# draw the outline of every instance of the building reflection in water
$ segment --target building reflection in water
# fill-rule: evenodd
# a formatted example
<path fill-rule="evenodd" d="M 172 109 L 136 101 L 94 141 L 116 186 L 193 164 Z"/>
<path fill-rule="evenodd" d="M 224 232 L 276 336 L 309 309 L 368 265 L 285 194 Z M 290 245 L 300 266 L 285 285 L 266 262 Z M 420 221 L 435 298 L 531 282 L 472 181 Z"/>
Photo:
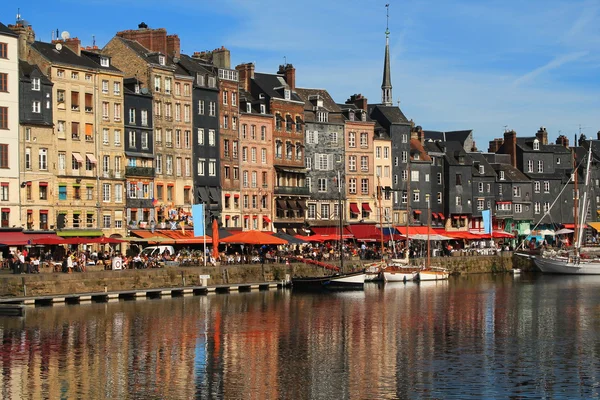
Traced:
<path fill-rule="evenodd" d="M 572 393 L 582 397 L 594 397 L 600 378 L 597 360 L 600 353 L 600 280 L 540 278 L 525 282 L 509 277 L 472 276 L 439 283 L 369 285 L 364 292 L 323 295 L 275 291 L 82 305 L 28 309 L 25 319 L 0 318 L 1 398 L 226 398 L 271 399 L 439 397 L 461 397 L 484 398 L 536 393 L 545 398 Z"/>

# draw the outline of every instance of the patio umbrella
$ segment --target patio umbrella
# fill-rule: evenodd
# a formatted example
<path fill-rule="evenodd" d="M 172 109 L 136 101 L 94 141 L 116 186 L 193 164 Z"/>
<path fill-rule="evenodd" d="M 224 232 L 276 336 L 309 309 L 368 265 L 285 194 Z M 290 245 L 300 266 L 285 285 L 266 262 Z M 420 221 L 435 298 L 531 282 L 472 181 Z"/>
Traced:
<path fill-rule="evenodd" d="M 307 243 L 306 241 L 302 239 L 288 234 L 283 232 L 279 232 L 272 235 L 275 236 L 288 242 L 288 244 L 300 244 Z"/>
<path fill-rule="evenodd" d="M 101 236 L 103 237 L 94 238 L 87 242 L 88 243 L 108 244 L 118 244 L 124 242 L 124 240 L 109 237 Z"/>
<path fill-rule="evenodd" d="M 575 231 L 567 228 L 563 228 L 558 231 L 555 232 L 556 236 L 557 235 L 565 234 L 574 233 L 574 232 Z"/>
<path fill-rule="evenodd" d="M 218 248 L 219 240 L 219 229 L 217 221 L 217 219 L 213 219 L 212 228 L 212 232 L 213 252 L 213 256 L 215 260 L 219 260 L 219 252 Z"/>
<path fill-rule="evenodd" d="M 127 237 L 120 239 L 125 242 L 146 242 L 147 240 L 143 238 L 137 237 Z"/>
<path fill-rule="evenodd" d="M 157 243 L 170 242 L 174 242 L 174 239 L 170 239 L 163 236 L 160 236 L 156 235 L 151 237 L 143 238 L 144 243 L 145 242 Z"/>
<path fill-rule="evenodd" d="M 221 242 L 226 243 L 242 244 L 259 245 L 265 244 L 266 245 L 281 245 L 288 244 L 287 241 L 273 235 L 259 231 L 253 230 L 249 230 L 228 237 L 220 240 Z"/>

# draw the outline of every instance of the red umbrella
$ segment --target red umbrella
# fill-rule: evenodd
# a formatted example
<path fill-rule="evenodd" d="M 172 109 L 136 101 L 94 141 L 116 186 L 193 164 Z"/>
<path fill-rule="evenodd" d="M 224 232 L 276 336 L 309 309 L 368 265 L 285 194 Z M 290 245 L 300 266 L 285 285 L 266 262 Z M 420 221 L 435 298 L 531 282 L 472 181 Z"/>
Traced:
<path fill-rule="evenodd" d="M 214 259 L 217 260 L 219 259 L 219 252 L 218 248 L 219 240 L 219 229 L 218 224 L 216 219 L 213 219 L 212 230 L 213 255 Z"/>
<path fill-rule="evenodd" d="M 221 242 L 227 243 L 244 244 L 261 245 L 259 244 L 272 245 L 281 245 L 288 244 L 288 242 L 275 236 L 268 234 L 264 232 L 253 230 L 245 231 L 222 239 Z"/>

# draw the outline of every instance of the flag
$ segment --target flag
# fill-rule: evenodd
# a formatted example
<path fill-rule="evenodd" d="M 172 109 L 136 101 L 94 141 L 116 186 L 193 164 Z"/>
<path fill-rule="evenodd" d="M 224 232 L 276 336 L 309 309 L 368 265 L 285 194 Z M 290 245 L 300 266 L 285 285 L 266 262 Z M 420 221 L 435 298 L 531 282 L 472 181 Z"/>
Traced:
<path fill-rule="evenodd" d="M 193 204 L 192 207 L 192 216 L 194 232 L 194 236 L 196 237 L 205 235 L 205 225 L 204 204 Z"/>
<path fill-rule="evenodd" d="M 483 210 L 482 213 L 483 220 L 484 226 L 484 232 L 491 235 L 492 231 L 491 220 L 491 210 Z"/>

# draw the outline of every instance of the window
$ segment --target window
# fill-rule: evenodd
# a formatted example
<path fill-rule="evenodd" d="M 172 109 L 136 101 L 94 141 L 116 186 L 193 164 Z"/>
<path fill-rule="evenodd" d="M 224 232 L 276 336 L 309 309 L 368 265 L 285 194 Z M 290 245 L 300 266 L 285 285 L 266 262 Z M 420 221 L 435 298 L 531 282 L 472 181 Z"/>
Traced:
<path fill-rule="evenodd" d="M 504 171 L 499 171 L 499 178 L 500 180 L 504 180 L 505 179 L 505 175 Z"/>
<path fill-rule="evenodd" d="M 455 184 L 458 186 L 462 186 L 462 175 L 460 174 L 456 174 L 456 179 Z"/>
<path fill-rule="evenodd" d="M 205 174 L 205 164 L 206 160 L 201 158 L 200 157 L 197 161 L 197 175 L 200 176 L 204 176 Z"/>
<path fill-rule="evenodd" d="M 209 138 L 208 142 L 209 146 L 214 146 L 216 145 L 215 130 L 210 129 L 208 133 L 209 133 Z"/>
<path fill-rule="evenodd" d="M 350 178 L 348 182 L 348 190 L 350 194 L 356 194 L 357 192 L 357 179 L 355 178 Z"/>
<path fill-rule="evenodd" d="M 178 157 L 177 156 L 175 166 L 176 176 L 182 176 L 182 158 Z"/>
<path fill-rule="evenodd" d="M 79 79 L 79 75 L 78 72 L 71 72 L 71 78 L 77 80 Z"/>
<path fill-rule="evenodd" d="M 413 191 L 412 201 L 415 202 L 420 202 L 420 192 L 418 190 L 414 190 L 416 191 Z"/>
<path fill-rule="evenodd" d="M 261 160 L 262 164 L 266 164 L 267 162 L 267 149 L 263 148 L 261 150 Z"/>
<path fill-rule="evenodd" d="M 401 159 L 402 163 L 407 163 L 408 161 L 408 152 L 406 151 L 402 151 L 401 155 Z"/>
<path fill-rule="evenodd" d="M 148 137 L 148 132 L 142 132 L 141 135 L 141 145 L 142 149 L 147 149 L 149 148 Z"/>
<path fill-rule="evenodd" d="M 376 159 L 380 159 L 381 157 L 381 153 L 382 149 L 381 146 L 377 146 L 375 149 L 375 157 Z"/>
<path fill-rule="evenodd" d="M 0 201 L 9 201 L 9 186 L 8 182 L 2 182 L 0 185 Z"/>
<path fill-rule="evenodd" d="M 211 101 L 210 103 L 209 101 L 209 116 L 215 116 L 216 114 L 216 103 Z"/>
<path fill-rule="evenodd" d="M 356 133 L 354 132 L 349 132 L 348 139 L 348 146 L 352 148 L 355 148 L 356 146 Z"/>
<path fill-rule="evenodd" d="M 477 202 L 477 210 L 481 211 L 482 210 L 484 209 L 484 200 L 480 199 L 478 199 Z"/>
<path fill-rule="evenodd" d="M 111 198 L 111 185 L 109 184 L 103 184 L 103 202 L 110 202 Z"/>
<path fill-rule="evenodd" d="M 479 174 L 484 174 L 484 167 L 485 166 L 481 165 L 479 167 Z"/>
<path fill-rule="evenodd" d="M 26 148 L 25 151 L 25 159 L 24 161 L 26 170 L 31 170 L 32 166 L 31 159 L 31 148 Z"/>
<path fill-rule="evenodd" d="M 513 196 L 516 197 L 521 197 L 521 187 L 517 186 L 514 186 L 513 189 Z"/>
<path fill-rule="evenodd" d="M 484 184 L 481 182 L 479 182 L 478 185 L 478 191 L 479 193 L 483 193 L 484 189 Z"/>
<path fill-rule="evenodd" d="M 439 192 L 437 194 L 437 202 L 438 204 L 442 204 L 442 198 L 443 200 L 442 194 L 443 193 Z"/>
<path fill-rule="evenodd" d="M 47 170 L 48 168 L 47 158 L 48 156 L 48 150 L 44 148 L 43 148 L 39 150 L 39 169 L 42 170 Z"/>
<path fill-rule="evenodd" d="M 45 182 L 40 182 L 38 187 L 39 189 L 39 199 L 42 200 L 47 200 L 47 183 Z"/>
<path fill-rule="evenodd" d="M 536 214 L 540 214 L 541 210 L 541 204 L 539 202 L 535 202 L 534 205 L 534 213 Z"/>
<path fill-rule="evenodd" d="M 177 121 L 181 121 L 181 107 L 180 103 L 176 103 L 175 106 L 175 120 Z"/>
<path fill-rule="evenodd" d="M 550 182 L 548 181 L 544 181 L 544 191 L 545 193 L 549 193 L 550 191 Z"/>
<path fill-rule="evenodd" d="M 224 129 L 228 129 L 229 127 L 229 117 L 226 115 L 224 115 L 223 118 L 223 127 Z"/>
<path fill-rule="evenodd" d="M 40 89 L 40 78 L 32 78 L 32 84 L 31 89 L 34 91 L 39 91 Z"/>
<path fill-rule="evenodd" d="M 166 94 L 170 94 L 171 92 L 171 79 L 169 78 L 165 78 L 165 82 L 164 80 L 165 86 L 165 92 Z M 161 63 L 161 65 L 164 65 L 164 63 Z M 163 57 L 164 60 L 164 56 L 160 56 Z"/>
<path fill-rule="evenodd" d="M 542 160 L 538 160 L 538 173 L 543 173 L 544 171 L 544 164 Z"/>
<path fill-rule="evenodd" d="M 226 105 L 228 104 L 228 91 L 224 90 L 226 91 L 223 91 L 222 96 L 223 104 Z"/>
<path fill-rule="evenodd" d="M 548 202 L 544 202 L 544 213 L 545 213 L 549 212 L 550 208 L 550 203 Z"/>
<path fill-rule="evenodd" d="M 534 161 L 532 160 L 528 160 L 528 172 L 532 173 L 534 170 Z"/>
<path fill-rule="evenodd" d="M 190 106 L 186 104 L 185 106 L 184 104 L 184 122 L 190 122 Z"/>
<path fill-rule="evenodd" d="M 368 167 L 368 156 L 361 156 L 361 171 L 364 172 L 368 172 L 369 168 Z"/>
<path fill-rule="evenodd" d="M 257 150 L 254 146 L 252 149 L 251 147 L 251 161 L 252 163 L 256 163 L 257 159 Z"/>
<path fill-rule="evenodd" d="M 200 145 L 204 145 L 204 129 L 202 128 L 198 128 L 197 133 L 197 143 Z"/>
<path fill-rule="evenodd" d="M 456 206 L 462 206 L 462 198 L 460 196 L 456 196 L 455 200 L 456 204 Z"/>
<path fill-rule="evenodd" d="M 364 133 L 364 132 L 360 134 L 360 144 L 361 148 L 365 148 L 368 147 L 368 133 Z"/>
<path fill-rule="evenodd" d="M 175 147 L 177 148 L 181 148 L 182 146 L 182 139 L 181 130 L 177 129 L 175 132 Z"/>
<path fill-rule="evenodd" d="M 539 144 L 539 140 L 536 138 L 533 142 L 533 150 L 538 150 L 540 149 Z"/>
<path fill-rule="evenodd" d="M 8 144 L 0 144 L 0 168 L 8 168 L 9 166 L 8 158 L 9 152 L 8 154 L 9 148 Z"/>
<path fill-rule="evenodd" d="M 361 194 L 366 195 L 370 194 L 369 193 L 369 179 L 361 179 Z"/>
<path fill-rule="evenodd" d="M 514 207 L 514 212 L 517 213 L 522 213 L 522 204 L 515 204 Z"/>
<path fill-rule="evenodd" d="M 40 113 L 41 111 L 41 102 L 39 101 L 33 101 L 32 104 L 32 112 L 35 113 Z"/>
<path fill-rule="evenodd" d="M 327 192 L 327 179 L 325 178 L 319 178 L 318 181 L 318 191 L 321 192 Z"/>
<path fill-rule="evenodd" d="M 408 170 L 402 170 L 401 174 L 402 180 L 403 181 L 407 181 L 408 179 Z"/>
<path fill-rule="evenodd" d="M 437 175 L 437 184 L 440 185 L 442 184 L 442 174 L 438 172 Z"/>
<path fill-rule="evenodd" d="M 167 155 L 166 158 L 166 174 L 169 175 L 173 175 L 173 156 L 171 155 Z"/>
<path fill-rule="evenodd" d="M 114 116 L 113 114 L 114 121 L 120 121 L 121 119 L 121 104 L 117 103 L 115 103 L 114 106 Z"/>
<path fill-rule="evenodd" d="M 136 132 L 134 131 L 129 131 L 129 146 L 127 147 L 134 148 L 136 147 Z"/>
<path fill-rule="evenodd" d="M 66 185 L 59 185 L 59 200 L 67 200 L 67 189 Z"/>
<path fill-rule="evenodd" d="M 172 147 L 173 145 L 172 130 L 168 129 L 165 132 L 165 143 L 166 147 Z"/>
<path fill-rule="evenodd" d="M 189 97 L 190 95 L 190 85 L 188 84 L 184 84 L 184 96 Z"/>
<path fill-rule="evenodd" d="M 411 182 L 419 182 L 419 171 L 411 171 Z"/>
<path fill-rule="evenodd" d="M 136 109 L 134 108 L 130 108 L 129 111 L 129 123 L 131 124 L 135 124 L 135 123 L 136 117 L 135 119 L 136 113 Z"/>
<path fill-rule="evenodd" d="M 265 104 L 260 104 L 260 112 L 261 114 L 265 114 L 266 112 L 266 108 Z"/>
<path fill-rule="evenodd" d="M 390 148 L 388 147 L 383 147 L 384 157 L 384 159 L 389 159 L 389 154 Z"/>
<path fill-rule="evenodd" d="M 121 87 L 121 83 L 119 82 L 114 82 L 113 87 L 113 91 L 114 95 L 120 95 Z"/>
<path fill-rule="evenodd" d="M 119 130 L 115 130 L 114 133 L 114 146 L 121 146 L 121 131 Z"/>

